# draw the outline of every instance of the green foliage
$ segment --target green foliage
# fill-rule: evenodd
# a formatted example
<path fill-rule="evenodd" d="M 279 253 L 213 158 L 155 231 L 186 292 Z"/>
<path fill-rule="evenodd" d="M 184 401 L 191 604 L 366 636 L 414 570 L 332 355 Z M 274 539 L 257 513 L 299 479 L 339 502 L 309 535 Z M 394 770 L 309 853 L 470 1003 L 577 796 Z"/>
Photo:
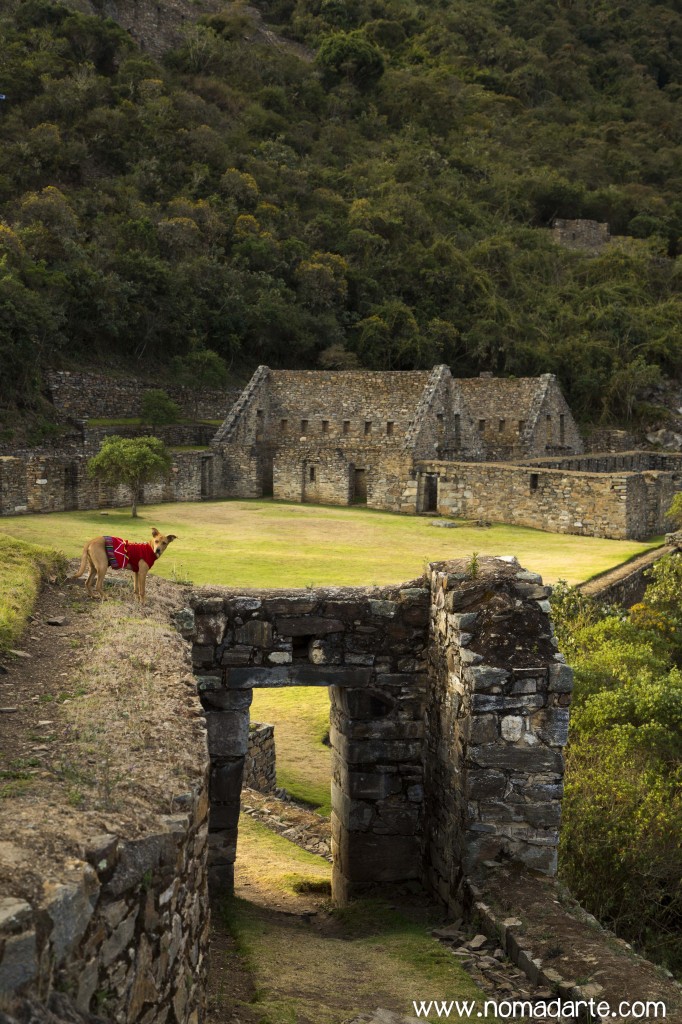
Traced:
<path fill-rule="evenodd" d="M 442 8 L 414 0 L 274 0 L 267 13 L 296 42 L 272 46 L 245 6 L 199 18 L 161 63 L 142 53 L 113 21 L 68 10 L 51 0 L 27 0 L 0 16 L 2 104 L 0 169 L 0 406 L 35 401 L 41 364 L 114 360 L 131 368 L 154 365 L 160 386 L 173 379 L 174 359 L 205 349 L 244 375 L 260 362 L 291 366 L 342 365 L 409 369 L 446 361 L 462 376 L 489 369 L 516 376 L 554 371 L 579 417 L 626 423 L 647 412 L 641 401 L 661 373 L 674 376 L 682 371 L 681 172 L 677 108 L 682 89 L 682 17 L 673 1 L 634 0 L 554 6 L 456 0 Z M 555 216 L 596 218 L 634 240 L 593 257 L 556 248 L 545 229 Z"/>
<path fill-rule="evenodd" d="M 142 401 L 141 418 L 143 422 L 153 427 L 163 425 L 176 423 L 182 414 L 179 407 L 163 389 L 150 389 L 144 392 Z"/>
<path fill-rule="evenodd" d="M 666 516 L 676 530 L 682 529 L 682 492 L 678 492 L 673 498 L 666 512 Z"/>
<path fill-rule="evenodd" d="M 682 923 L 682 850 L 679 843 L 682 815 L 682 613 L 678 600 L 682 579 L 682 559 L 671 555 L 654 564 L 644 599 L 626 614 L 621 610 L 602 608 L 567 586 L 556 587 L 552 599 L 558 637 L 575 670 L 575 686 L 568 751 L 561 854 L 561 873 L 580 900 L 597 916 L 674 971 L 682 970 L 678 937 Z"/>
<path fill-rule="evenodd" d="M 143 485 L 166 476 L 171 470 L 171 458 L 162 441 L 152 436 L 132 438 L 124 438 L 113 434 L 102 441 L 99 452 L 87 462 L 89 475 L 110 486 L 125 484 L 132 489 L 132 516 L 137 517 L 137 508 Z"/>

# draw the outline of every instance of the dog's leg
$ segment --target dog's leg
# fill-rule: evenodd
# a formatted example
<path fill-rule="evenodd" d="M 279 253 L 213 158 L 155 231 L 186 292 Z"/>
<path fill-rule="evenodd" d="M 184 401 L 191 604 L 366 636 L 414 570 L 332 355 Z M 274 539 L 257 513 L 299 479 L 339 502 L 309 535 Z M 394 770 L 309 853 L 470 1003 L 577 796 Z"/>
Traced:
<path fill-rule="evenodd" d="M 97 570 L 94 562 L 89 552 L 87 552 L 87 557 L 89 574 L 85 582 L 86 591 L 89 597 L 93 598 L 92 584 L 97 574 Z"/>
<path fill-rule="evenodd" d="M 147 564 L 141 560 L 139 568 L 138 594 L 141 607 L 144 607 L 145 603 L 145 593 L 146 577 L 148 570 Z"/>

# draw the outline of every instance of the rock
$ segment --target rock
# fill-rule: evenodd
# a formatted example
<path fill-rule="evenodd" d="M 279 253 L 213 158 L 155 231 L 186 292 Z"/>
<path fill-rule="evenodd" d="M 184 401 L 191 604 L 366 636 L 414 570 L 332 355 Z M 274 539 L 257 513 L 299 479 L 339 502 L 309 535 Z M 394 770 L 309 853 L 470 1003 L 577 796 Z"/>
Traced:
<path fill-rule="evenodd" d="M 0 992 L 7 994 L 15 991 L 35 978 L 38 970 L 36 939 L 36 933 L 32 931 L 8 938 L 5 942 L 0 963 Z"/>
<path fill-rule="evenodd" d="M 429 522 L 431 526 L 443 528 L 458 528 L 458 524 L 454 522 L 446 520 L 433 520 Z"/>
<path fill-rule="evenodd" d="M 467 944 L 468 948 L 475 951 L 479 950 L 488 942 L 487 936 L 479 933 L 470 940 Z"/>
<path fill-rule="evenodd" d="M 67 620 L 65 616 L 55 616 L 46 619 L 46 624 L 54 626 L 62 626 L 66 624 Z"/>
<path fill-rule="evenodd" d="M 9 653 L 17 657 L 27 659 L 33 657 L 27 652 L 15 649 L 9 649 Z"/>
<path fill-rule="evenodd" d="M 0 897 L 0 931 L 5 932 L 17 932 L 22 930 L 25 926 L 31 922 L 32 916 L 32 909 L 30 904 L 22 900 L 11 897 Z"/>
<path fill-rule="evenodd" d="M 46 882 L 43 887 L 45 907 L 53 925 L 50 938 L 55 959 L 57 966 L 72 951 L 85 932 L 93 912 L 93 906 L 87 896 L 83 886 L 72 884 L 58 884 Z"/>

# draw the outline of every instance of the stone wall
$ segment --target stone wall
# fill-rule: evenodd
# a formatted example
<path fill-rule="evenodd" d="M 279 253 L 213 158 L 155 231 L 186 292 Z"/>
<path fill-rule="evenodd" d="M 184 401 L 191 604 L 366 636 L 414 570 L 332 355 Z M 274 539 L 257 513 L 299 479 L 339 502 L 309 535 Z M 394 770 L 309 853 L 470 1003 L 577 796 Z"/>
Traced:
<path fill-rule="evenodd" d="M 239 591 L 202 587 L 178 618 L 184 635 L 193 641 L 193 661 L 207 721 L 211 760 L 210 875 L 219 892 L 232 888 L 241 785 L 249 742 L 249 711 L 254 687 L 329 685 L 331 698 L 333 895 L 340 902 L 369 888 L 422 880 L 448 904 L 462 873 L 473 872 L 481 861 L 500 852 L 549 874 L 555 870 L 563 763 L 561 753 L 567 727 L 571 674 L 556 651 L 548 611 L 547 590 L 536 575 L 523 571 L 513 559 L 482 559 L 474 566 L 451 562 L 432 566 L 427 578 L 392 588 L 324 588 L 296 591 Z"/>
<path fill-rule="evenodd" d="M 570 456 L 543 458 L 524 460 L 524 464 L 548 468 L 570 470 L 574 472 L 605 473 L 659 471 L 682 474 L 682 454 L 650 451 L 630 450 L 617 453 L 603 452 Z"/>
<path fill-rule="evenodd" d="M 552 230 L 552 237 L 554 242 L 563 247 L 587 253 L 591 255 L 598 255 L 607 247 L 611 240 L 608 224 L 586 219 L 562 219 L 558 218 L 553 221 Z"/>
<path fill-rule="evenodd" d="M 379 451 L 375 445 L 356 440 L 340 439 L 334 448 L 322 448 L 304 442 L 279 447 L 273 457 L 273 494 L 276 499 L 338 505 L 361 503 L 371 507 L 396 511 L 415 512 L 415 505 L 405 493 L 406 482 L 411 477 L 412 459 L 398 440 L 386 439 Z"/>
<path fill-rule="evenodd" d="M 429 887 L 454 911 L 458 884 L 482 862 L 502 854 L 550 875 L 556 871 L 563 774 L 562 750 L 567 738 L 572 673 L 557 653 L 549 615 L 548 590 L 536 574 L 522 570 L 515 560 L 485 558 L 476 564 L 450 563 L 432 566 L 431 639 L 429 650 L 430 689 L 426 715 L 426 873 Z"/>
<path fill-rule="evenodd" d="M 160 387 L 179 405 L 185 416 L 193 418 L 196 398 L 193 391 L 177 386 L 148 383 L 127 377 L 58 371 L 48 371 L 45 380 L 46 391 L 56 410 L 62 417 L 80 420 L 90 418 L 135 418 L 141 415 L 143 395 L 147 390 Z M 239 388 L 201 389 L 198 394 L 198 419 L 222 420 L 239 395 Z"/>
<path fill-rule="evenodd" d="M 131 492 L 129 486 L 106 487 L 91 479 L 87 472 L 87 458 L 83 456 L 41 456 L 0 457 L 0 515 L 7 515 L 124 506 L 131 503 Z M 188 451 L 173 453 L 173 465 L 168 479 L 146 485 L 143 489 L 142 503 L 187 501 L 196 501 L 212 496 L 212 474 L 206 469 L 215 459 L 215 454 Z"/>
<path fill-rule="evenodd" d="M 274 792 L 276 785 L 276 771 L 275 726 L 268 724 L 251 723 L 249 731 L 248 744 L 244 765 L 243 780 L 243 786 L 263 793 Z"/>
<path fill-rule="evenodd" d="M 643 474 L 625 472 L 604 474 L 546 469 L 539 465 L 518 466 L 501 463 L 457 463 L 424 461 L 416 464 L 420 478 L 427 475 L 439 477 L 437 506 L 439 513 L 477 520 L 491 520 L 556 532 L 625 539 L 643 539 L 651 533 L 662 532 L 654 521 L 661 504 L 659 496 L 662 489 L 668 491 L 674 484 L 665 474 L 653 475 L 646 483 Z"/>
<path fill-rule="evenodd" d="M 207 784 L 175 802 L 170 815 L 159 819 L 157 829 L 135 839 L 106 833 L 95 837 L 83 851 L 83 861 L 74 860 L 66 883 L 45 883 L 42 899 L 33 904 L 11 897 L 0 897 L 0 993 L 47 999 L 53 990 L 69 993 L 77 1010 L 85 1015 L 94 1010 L 119 1023 L 196 1024 L 204 1008 L 207 965 L 209 914 L 206 865 L 207 849 Z"/>

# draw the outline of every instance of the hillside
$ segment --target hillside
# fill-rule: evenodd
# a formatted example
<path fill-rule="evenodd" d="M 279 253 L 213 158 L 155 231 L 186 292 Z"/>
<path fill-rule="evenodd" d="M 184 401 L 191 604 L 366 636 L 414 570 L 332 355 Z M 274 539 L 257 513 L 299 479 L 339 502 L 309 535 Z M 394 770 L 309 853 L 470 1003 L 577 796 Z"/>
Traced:
<path fill-rule="evenodd" d="M 39 366 L 97 364 L 164 377 L 173 356 L 204 345 L 244 373 L 254 365 L 411 368 L 448 362 L 459 377 L 486 369 L 517 375 L 556 372 L 580 418 L 625 422 L 643 412 L 640 401 L 663 374 L 674 375 L 682 368 L 680 247 L 682 156 L 682 18 L 676 1 L 616 0 L 460 0 L 428 4 L 410 0 L 273 0 L 256 10 L 238 4 L 210 14 L 198 3 L 193 25 L 180 1 L 160 7 L 141 2 L 133 36 L 105 16 L 74 11 L 47 0 L 23 0 L 0 21 L 0 298 L 0 406 L 32 403 Z M 630 240 L 592 256 L 555 246 L 547 229 L 555 217 L 593 217 Z M 92 9 L 115 13 L 127 10 L 93 0 Z"/>

